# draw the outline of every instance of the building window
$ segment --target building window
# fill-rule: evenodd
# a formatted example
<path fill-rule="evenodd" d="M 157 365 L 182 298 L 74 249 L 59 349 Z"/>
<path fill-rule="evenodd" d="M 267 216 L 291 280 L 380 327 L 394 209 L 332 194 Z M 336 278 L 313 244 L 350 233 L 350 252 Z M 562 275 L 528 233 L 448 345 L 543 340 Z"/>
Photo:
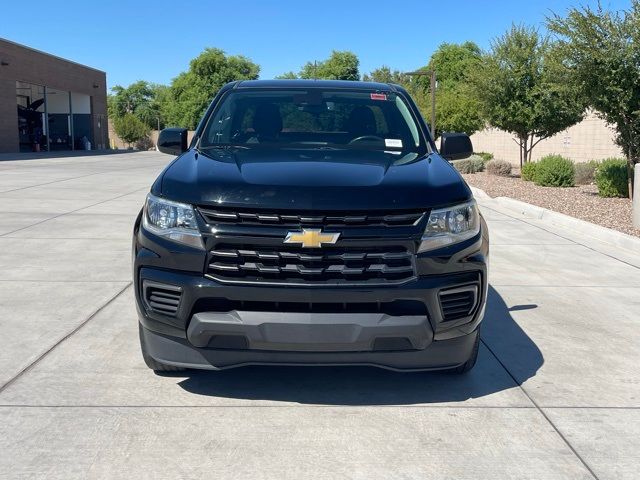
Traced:
<path fill-rule="evenodd" d="M 97 148 L 93 139 L 94 128 L 91 110 L 91 97 L 88 95 L 65 91 L 18 81 L 16 85 L 16 92 L 20 151 L 26 152 L 33 151 L 84 150 Z"/>
<path fill-rule="evenodd" d="M 71 92 L 71 100 L 72 122 L 74 149 L 79 150 L 85 150 L 97 147 L 93 141 L 91 110 L 91 97 L 88 95 Z"/>
<path fill-rule="evenodd" d="M 50 151 L 63 150 L 70 150 L 73 148 L 71 127 L 70 106 L 70 97 L 69 92 L 50 88 L 46 88 L 45 92 L 47 117 L 48 121 L 49 147 Z"/>
<path fill-rule="evenodd" d="M 36 151 L 47 150 L 47 124 L 45 116 L 45 91 L 44 87 L 23 82 L 16 82 L 16 90 L 20 151 Z"/>

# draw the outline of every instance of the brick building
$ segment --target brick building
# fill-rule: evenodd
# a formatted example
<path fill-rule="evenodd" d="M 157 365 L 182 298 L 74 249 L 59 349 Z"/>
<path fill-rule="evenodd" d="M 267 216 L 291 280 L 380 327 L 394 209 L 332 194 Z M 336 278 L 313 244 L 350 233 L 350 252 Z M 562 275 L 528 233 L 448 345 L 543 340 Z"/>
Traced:
<path fill-rule="evenodd" d="M 0 152 L 40 151 L 102 149 L 108 146 L 106 78 L 105 72 L 85 66 L 0 38 Z"/>

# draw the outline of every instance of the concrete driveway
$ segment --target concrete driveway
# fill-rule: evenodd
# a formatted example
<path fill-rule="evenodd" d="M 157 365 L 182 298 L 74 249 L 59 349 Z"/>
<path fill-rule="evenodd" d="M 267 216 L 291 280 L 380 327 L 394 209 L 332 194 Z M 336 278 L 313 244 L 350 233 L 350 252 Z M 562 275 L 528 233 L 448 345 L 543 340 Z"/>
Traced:
<path fill-rule="evenodd" d="M 82 479 L 86 478 L 417 479 L 638 479 L 640 462 L 640 259 L 533 220 L 517 219 L 488 200 L 481 203 L 492 236 L 491 285 L 479 364 L 466 378 L 439 374 L 400 374 L 369 368 L 252 368 L 159 376 L 145 367 L 140 356 L 130 274 L 130 230 L 151 182 L 171 158 L 155 152 L 0 162 L 0 478 Z"/>

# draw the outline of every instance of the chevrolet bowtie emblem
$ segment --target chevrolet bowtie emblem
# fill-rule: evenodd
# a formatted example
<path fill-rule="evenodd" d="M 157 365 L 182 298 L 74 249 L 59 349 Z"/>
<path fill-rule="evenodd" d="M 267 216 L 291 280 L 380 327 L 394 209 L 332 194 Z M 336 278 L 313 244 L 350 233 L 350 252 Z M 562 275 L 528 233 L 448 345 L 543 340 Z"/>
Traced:
<path fill-rule="evenodd" d="M 324 233 L 319 229 L 302 229 L 302 232 L 289 232 L 285 238 L 284 243 L 300 244 L 304 247 L 311 248 L 320 248 L 324 244 L 335 244 L 340 236 L 340 233 Z"/>

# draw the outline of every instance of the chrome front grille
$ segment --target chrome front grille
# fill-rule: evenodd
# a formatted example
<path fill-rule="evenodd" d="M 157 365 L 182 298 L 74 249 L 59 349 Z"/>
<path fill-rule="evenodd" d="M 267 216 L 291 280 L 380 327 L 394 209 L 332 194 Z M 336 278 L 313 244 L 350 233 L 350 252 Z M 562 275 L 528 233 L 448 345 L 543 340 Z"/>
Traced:
<path fill-rule="evenodd" d="M 307 285 L 314 284 L 356 284 L 399 283 L 415 277 L 414 255 L 405 248 L 388 246 L 381 247 L 341 246 L 324 247 L 320 249 L 312 249 L 285 245 L 281 246 L 218 244 L 209 253 L 207 274 L 215 279 L 232 282 L 241 282 L 299 284 Z"/>
<path fill-rule="evenodd" d="M 224 223 L 288 227 L 293 228 L 305 226 L 326 227 L 409 227 L 417 225 L 425 215 L 425 211 L 359 212 L 315 212 L 303 213 L 256 211 L 252 211 L 237 209 L 232 210 L 203 207 L 199 207 L 200 212 L 208 224 L 219 224 Z"/>

